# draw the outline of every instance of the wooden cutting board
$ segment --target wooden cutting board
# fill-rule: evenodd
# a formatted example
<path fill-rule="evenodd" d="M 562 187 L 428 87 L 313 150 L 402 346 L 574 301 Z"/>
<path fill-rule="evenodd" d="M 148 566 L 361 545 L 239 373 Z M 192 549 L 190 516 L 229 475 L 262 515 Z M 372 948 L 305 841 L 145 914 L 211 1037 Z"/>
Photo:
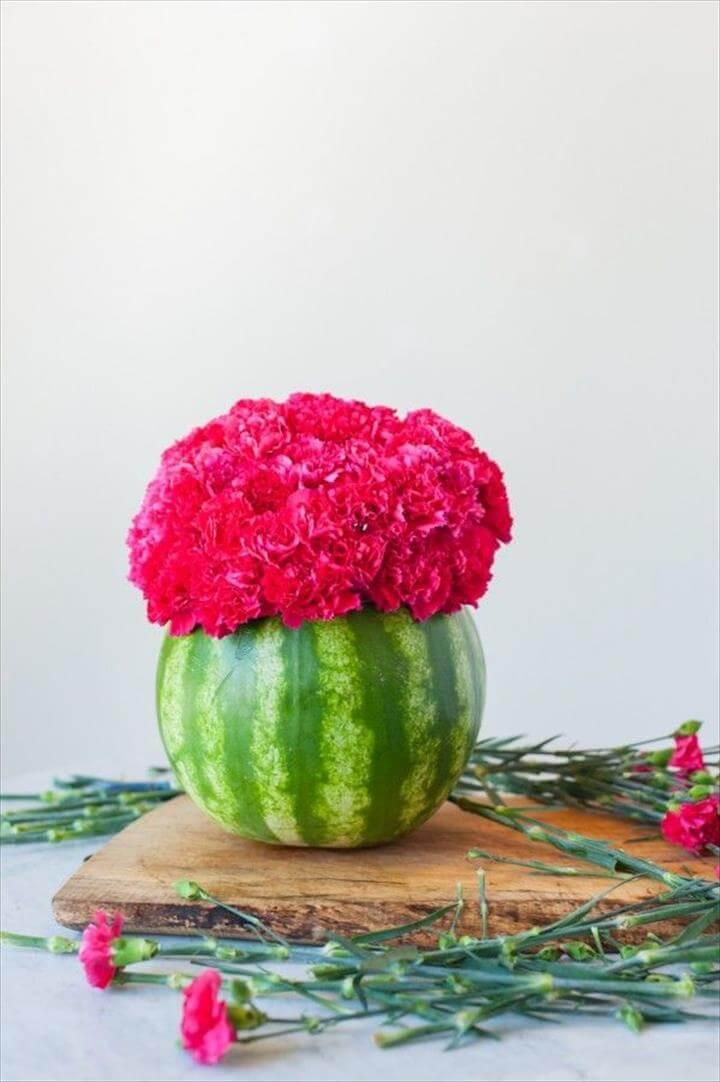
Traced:
<path fill-rule="evenodd" d="M 330 929 L 347 935 L 413 921 L 453 900 L 458 882 L 462 882 L 467 903 L 459 930 L 473 935 L 480 932 L 476 868 L 486 868 L 490 934 L 510 934 L 534 925 L 552 922 L 613 881 L 592 875 L 593 867 L 569 859 L 547 846 L 529 842 L 520 834 L 445 804 L 428 823 L 407 837 L 376 849 L 330 850 L 270 846 L 231 836 L 205 817 L 187 797 L 181 795 L 140 818 L 85 861 L 53 898 L 53 914 L 62 925 L 83 927 L 97 908 L 124 913 L 127 930 L 171 934 L 199 927 L 224 936 L 244 937 L 245 931 L 224 911 L 207 903 L 184 901 L 172 891 L 173 881 L 193 878 L 213 895 L 268 922 L 280 934 L 303 943 L 323 940 Z M 648 827 L 589 812 L 543 812 L 542 818 L 570 830 L 603 839 L 638 856 L 649 857 L 673 871 L 711 876 L 713 861 L 700 861 L 658 839 L 628 844 L 629 840 L 651 832 Z M 536 859 L 586 868 L 591 876 L 578 878 L 547 876 L 518 866 L 466 859 L 467 850 L 475 846 L 515 860 Z M 605 905 L 609 906 L 645 899 L 660 889 L 657 884 L 638 880 L 618 886 Z M 438 932 L 422 930 L 413 937 L 420 946 L 433 944 Z"/>

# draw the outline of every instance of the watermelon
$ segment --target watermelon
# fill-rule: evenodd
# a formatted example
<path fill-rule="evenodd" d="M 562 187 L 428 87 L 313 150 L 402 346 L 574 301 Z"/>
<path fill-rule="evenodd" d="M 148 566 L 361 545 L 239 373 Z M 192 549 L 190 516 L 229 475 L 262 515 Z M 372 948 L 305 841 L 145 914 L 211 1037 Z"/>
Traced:
<path fill-rule="evenodd" d="M 485 698 L 485 668 L 480 640 L 469 609 L 416 622 L 405 609 L 385 614 L 370 608 L 326 621 L 309 621 L 292 630 L 275 617 L 250 621 L 225 638 L 210 637 L 199 629 L 182 636 L 165 637 L 157 670 L 157 710 L 163 743 L 178 780 L 197 805 L 225 829 L 251 839 L 288 845 L 354 847 L 384 843 L 419 826 L 445 799 L 463 770 L 477 734 Z"/>

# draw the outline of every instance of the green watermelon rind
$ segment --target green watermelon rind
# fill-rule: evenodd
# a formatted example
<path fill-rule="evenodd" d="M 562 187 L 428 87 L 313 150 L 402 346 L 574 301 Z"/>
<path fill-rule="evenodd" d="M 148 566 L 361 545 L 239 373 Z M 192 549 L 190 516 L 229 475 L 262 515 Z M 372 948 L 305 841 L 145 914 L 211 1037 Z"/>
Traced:
<path fill-rule="evenodd" d="M 234 634 L 217 640 L 198 629 L 189 635 L 164 638 L 157 669 L 157 712 L 164 746 L 180 784 L 203 810 L 228 831 L 262 842 L 327 847 L 355 847 L 381 844 L 410 831 L 429 818 L 447 796 L 463 770 L 477 735 L 485 699 L 485 664 L 479 637 L 469 609 L 416 622 L 404 608 L 389 614 L 369 608 L 327 621 L 308 622 L 293 630 L 274 617 L 243 624 Z"/>

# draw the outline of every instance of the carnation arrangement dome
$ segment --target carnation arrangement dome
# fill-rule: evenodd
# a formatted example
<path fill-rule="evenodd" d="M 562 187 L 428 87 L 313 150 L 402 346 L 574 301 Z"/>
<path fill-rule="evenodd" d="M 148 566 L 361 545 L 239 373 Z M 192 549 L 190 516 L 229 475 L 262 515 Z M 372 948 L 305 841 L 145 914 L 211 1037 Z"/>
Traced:
<path fill-rule="evenodd" d="M 443 801 L 462 770 L 477 733 L 484 700 L 485 671 L 479 639 L 468 610 L 486 592 L 497 547 L 511 539 L 511 519 L 502 472 L 465 431 L 427 409 L 400 418 L 393 409 L 323 395 L 295 394 L 285 401 L 240 400 L 226 414 L 189 433 L 166 451 L 128 535 L 131 581 L 144 592 L 149 620 L 169 626 L 158 668 L 158 715 L 166 750 L 181 783 L 202 808 L 229 830 L 268 842 L 343 846 L 376 844 L 418 826 Z"/>

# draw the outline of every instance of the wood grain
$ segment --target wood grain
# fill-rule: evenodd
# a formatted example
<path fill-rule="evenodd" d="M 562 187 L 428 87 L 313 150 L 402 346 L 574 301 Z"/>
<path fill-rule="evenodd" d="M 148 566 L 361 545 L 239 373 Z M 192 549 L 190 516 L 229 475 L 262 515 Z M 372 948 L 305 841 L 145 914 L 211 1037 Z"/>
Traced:
<path fill-rule="evenodd" d="M 143 816 L 90 857 L 61 888 L 53 899 L 53 914 L 62 925 L 83 927 L 97 908 L 122 911 L 129 931 L 176 934 L 192 926 L 243 939 L 245 931 L 221 909 L 205 903 L 182 901 L 171 888 L 177 879 L 194 879 L 215 896 L 261 918 L 286 937 L 303 942 L 321 941 L 329 928 L 347 935 L 412 921 L 453 900 L 457 882 L 463 882 L 466 904 L 460 931 L 479 934 L 476 867 L 486 867 L 491 934 L 507 934 L 555 920 L 610 882 L 595 876 L 576 878 L 535 875 L 528 869 L 466 858 L 467 850 L 475 846 L 512 859 L 540 859 L 559 864 L 571 863 L 549 847 L 526 841 L 523 836 L 445 804 L 429 822 L 409 836 L 385 846 L 362 850 L 324 850 L 268 846 L 231 836 L 204 816 L 184 795 Z M 648 828 L 590 812 L 564 811 L 543 813 L 544 820 L 614 844 L 678 872 L 693 871 L 711 877 L 712 861 L 702 862 L 659 840 L 628 845 L 628 840 L 648 833 Z M 648 898 L 660 887 L 641 879 L 616 888 L 607 906 Z M 438 932 L 420 931 L 413 938 L 420 945 L 431 945 Z"/>

